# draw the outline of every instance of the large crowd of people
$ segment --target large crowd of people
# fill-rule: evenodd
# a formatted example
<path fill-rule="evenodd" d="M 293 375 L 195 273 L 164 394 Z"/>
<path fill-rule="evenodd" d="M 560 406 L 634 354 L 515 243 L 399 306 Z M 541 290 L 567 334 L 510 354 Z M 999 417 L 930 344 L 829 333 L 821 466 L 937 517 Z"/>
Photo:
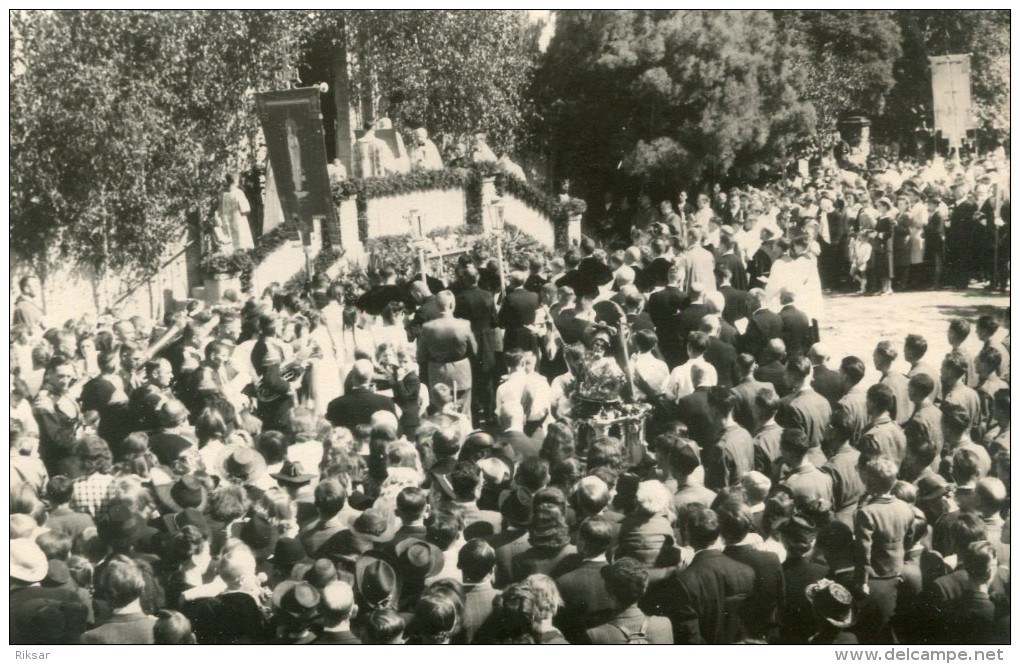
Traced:
<path fill-rule="evenodd" d="M 829 166 L 763 189 L 743 188 L 660 202 L 590 210 L 599 241 L 587 237 L 548 263 L 538 256 L 511 259 L 505 284 L 500 266 L 469 253 L 460 259 L 453 282 L 381 268 L 371 289 L 354 298 L 322 273 L 300 294 L 272 285 L 248 300 L 229 290 L 218 303 L 195 302 L 157 322 L 123 310 L 65 323 L 41 306 L 38 280 L 23 278 L 12 321 L 10 447 L 10 632 L 12 644 L 459 644 L 1009 643 L 1010 417 L 1008 311 L 876 343 L 872 357 L 829 357 L 838 340 L 819 339 L 826 291 L 850 288 L 876 293 L 981 280 L 1006 285 L 1008 165 L 997 161 L 878 168 L 860 175 Z M 580 424 L 618 404 L 644 404 L 642 435 L 594 435 Z M 953 349 L 945 358 L 929 357 L 926 336 L 946 333 Z M 984 344 L 975 357 L 962 346 L 972 333 Z M 892 369 L 901 353 L 912 368 L 907 376 Z M 995 250 L 1004 251 L 998 273 L 988 267 Z"/>

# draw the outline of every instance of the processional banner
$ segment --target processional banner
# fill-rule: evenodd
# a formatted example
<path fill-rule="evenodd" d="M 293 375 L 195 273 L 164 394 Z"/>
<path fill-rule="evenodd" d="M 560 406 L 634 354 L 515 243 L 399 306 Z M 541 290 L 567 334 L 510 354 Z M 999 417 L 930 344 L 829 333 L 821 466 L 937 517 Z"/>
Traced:
<path fill-rule="evenodd" d="M 340 247 L 339 227 L 332 199 L 330 181 L 327 167 L 325 143 L 318 87 L 256 93 L 256 100 L 261 124 L 265 137 L 276 188 L 289 236 L 293 239 L 301 238 L 306 245 L 310 244 L 312 235 L 317 227 L 327 233 L 333 247 Z"/>
<path fill-rule="evenodd" d="M 932 76 L 933 108 L 934 114 L 934 128 L 936 132 L 941 131 L 942 135 L 948 142 L 950 148 L 959 148 L 966 137 L 967 130 L 972 127 L 971 111 L 970 58 L 969 54 L 960 54 L 929 57 Z"/>

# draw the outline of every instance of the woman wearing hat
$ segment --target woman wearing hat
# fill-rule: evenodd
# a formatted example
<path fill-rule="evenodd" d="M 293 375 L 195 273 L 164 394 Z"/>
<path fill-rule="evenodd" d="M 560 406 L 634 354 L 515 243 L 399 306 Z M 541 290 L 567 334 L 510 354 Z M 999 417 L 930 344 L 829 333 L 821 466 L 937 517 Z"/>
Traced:
<path fill-rule="evenodd" d="M 896 222 L 894 216 L 894 207 L 889 198 L 884 196 L 877 201 L 876 206 L 879 215 L 876 224 L 874 240 L 874 249 L 872 259 L 873 277 L 870 281 L 879 285 L 877 295 L 892 295 L 893 253 L 891 248 Z"/>

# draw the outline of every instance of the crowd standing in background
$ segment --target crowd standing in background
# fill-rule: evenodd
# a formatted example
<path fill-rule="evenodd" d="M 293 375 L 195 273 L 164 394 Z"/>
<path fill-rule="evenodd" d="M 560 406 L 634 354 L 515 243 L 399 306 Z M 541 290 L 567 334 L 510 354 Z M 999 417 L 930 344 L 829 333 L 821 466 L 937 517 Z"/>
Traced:
<path fill-rule="evenodd" d="M 463 255 L 452 283 L 382 267 L 367 293 L 345 299 L 345 285 L 316 274 L 306 293 L 285 292 L 275 284 L 247 301 L 230 290 L 213 306 L 197 302 L 159 322 L 123 311 L 66 322 L 46 315 L 35 279 L 22 279 L 12 321 L 10 445 L 11 643 L 190 644 L 698 643 L 877 644 L 1009 643 L 1010 380 L 1008 311 L 876 343 L 872 357 L 831 357 L 818 333 L 828 290 L 878 294 L 983 281 L 995 289 L 1007 284 L 1009 235 L 1008 161 L 877 166 L 863 175 L 829 165 L 764 188 L 719 190 L 590 211 L 597 231 L 547 264 L 539 255 L 511 262 L 505 285 L 491 260 Z M 581 436 L 578 423 L 593 414 L 584 397 L 605 387 L 649 408 L 643 440 Z M 928 356 L 928 338 L 946 333 L 953 349 L 945 358 Z M 972 334 L 984 344 L 974 357 L 960 346 Z M 908 376 L 891 369 L 900 353 L 912 366 Z"/>

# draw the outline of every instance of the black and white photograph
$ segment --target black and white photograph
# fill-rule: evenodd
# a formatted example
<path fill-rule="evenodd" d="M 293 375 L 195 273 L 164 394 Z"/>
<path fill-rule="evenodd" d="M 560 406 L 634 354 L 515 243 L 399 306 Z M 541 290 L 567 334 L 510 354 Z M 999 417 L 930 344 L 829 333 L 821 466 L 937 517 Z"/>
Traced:
<path fill-rule="evenodd" d="M 442 651 L 451 662 L 535 657 L 510 645 L 581 645 L 593 663 L 620 659 L 595 645 L 717 646 L 657 655 L 709 661 L 1006 661 L 1011 650 L 1010 237 L 1011 9 L 31 9 L 9 9 L 10 586 L 8 660 L 176 662 L 181 652 L 85 646 L 242 646 L 184 650 L 198 662 L 301 656 L 251 645 L 498 645 Z M 415 650 L 366 650 L 354 655 L 385 662 Z"/>

